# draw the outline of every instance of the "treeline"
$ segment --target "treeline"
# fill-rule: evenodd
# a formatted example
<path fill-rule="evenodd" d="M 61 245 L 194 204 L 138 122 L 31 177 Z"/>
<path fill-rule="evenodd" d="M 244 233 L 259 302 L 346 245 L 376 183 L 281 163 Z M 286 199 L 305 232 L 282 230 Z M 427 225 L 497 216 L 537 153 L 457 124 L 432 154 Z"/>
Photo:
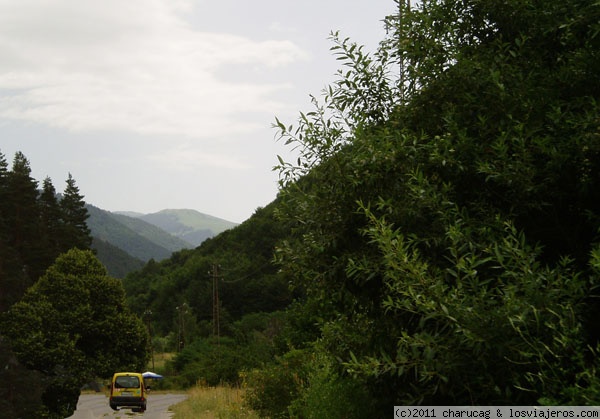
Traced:
<path fill-rule="evenodd" d="M 332 51 L 343 66 L 337 81 L 314 100 L 315 110 L 301 114 L 296 127 L 276 121 L 282 140 L 301 154 L 296 162 L 280 161 L 281 193 L 261 228 L 254 230 L 254 219 L 231 231 L 230 237 L 273 231 L 272 240 L 258 240 L 254 253 L 239 249 L 235 240 L 215 248 L 221 237 L 193 251 L 180 252 L 161 264 L 151 264 L 127 286 L 136 308 L 151 307 L 156 332 L 180 334 L 183 301 L 194 307 L 183 312 L 199 323 L 207 322 L 205 331 L 187 338 L 172 367 L 189 382 L 217 377 L 225 352 L 232 361 L 241 358 L 240 342 L 268 344 L 270 360 L 258 359 L 255 367 L 236 364 L 247 388 L 247 402 L 265 417 L 387 417 L 392 405 L 588 405 L 600 401 L 598 305 L 600 273 L 600 106 L 600 4 L 591 0 L 506 1 L 474 1 L 434 0 L 411 6 L 399 1 L 400 14 L 386 18 L 388 35 L 374 54 L 366 54 L 361 47 L 334 34 Z M 277 284 L 291 286 L 293 301 L 284 311 L 277 311 L 278 327 L 269 329 L 266 314 L 252 327 L 250 317 L 233 318 L 225 351 L 211 335 L 211 265 L 235 266 L 241 290 L 254 271 Z M 154 280 L 137 289 L 134 282 L 150 274 Z M 245 300 L 228 309 L 240 312 Z"/>
<path fill-rule="evenodd" d="M 0 312 L 4 311 L 20 298 L 28 287 L 32 285 L 59 255 L 72 248 L 89 249 L 92 239 L 86 224 L 88 213 L 83 199 L 73 177 L 69 174 L 62 196 L 59 198 L 50 178 L 46 176 L 40 188 L 39 182 L 32 178 L 30 164 L 24 153 L 16 152 L 10 169 L 4 154 L 0 150 Z"/>

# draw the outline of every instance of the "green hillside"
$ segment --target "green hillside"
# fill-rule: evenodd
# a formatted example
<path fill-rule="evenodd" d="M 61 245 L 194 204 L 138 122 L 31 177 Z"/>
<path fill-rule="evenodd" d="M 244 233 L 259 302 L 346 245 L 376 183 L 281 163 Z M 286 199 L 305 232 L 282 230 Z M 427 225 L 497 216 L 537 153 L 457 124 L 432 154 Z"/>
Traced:
<path fill-rule="evenodd" d="M 111 215 L 115 220 L 134 231 L 141 236 L 162 247 L 172 252 L 185 248 L 191 247 L 188 242 L 171 234 L 167 231 L 159 227 L 152 223 L 148 222 L 142 218 L 136 218 L 116 213 L 111 213 Z"/>
<path fill-rule="evenodd" d="M 157 332 L 168 334 L 171 329 L 176 314 L 173 308 L 186 303 L 195 314 L 196 321 L 210 323 L 212 319 L 212 295 L 211 286 L 213 279 L 211 272 L 217 267 L 220 284 L 219 290 L 223 319 L 223 332 L 227 329 L 227 322 L 241 319 L 245 314 L 259 312 L 271 312 L 285 308 L 291 300 L 287 283 L 276 275 L 277 268 L 272 262 L 273 253 L 276 243 L 285 236 L 285 228 L 274 220 L 274 203 L 258 211 L 247 221 L 236 227 L 207 240 L 195 249 L 176 252 L 170 258 L 158 263 L 150 263 L 141 270 L 130 274 L 123 280 L 129 296 L 130 305 L 139 312 L 149 309 L 162 315 L 156 321 Z M 166 284 L 165 275 L 169 276 L 173 279 Z"/>
<path fill-rule="evenodd" d="M 109 274 L 110 275 L 115 278 L 124 278 L 129 273 L 140 269 L 144 266 L 145 262 L 140 259 L 134 257 L 125 251 L 104 240 L 94 236 L 91 247 L 95 251 L 98 258 L 106 268 Z"/>
<path fill-rule="evenodd" d="M 139 267 L 138 260 L 146 261 L 153 259 L 159 261 L 168 257 L 174 252 L 182 249 L 194 247 L 211 237 L 237 224 L 191 210 L 164 210 L 154 214 L 143 214 L 132 212 L 109 212 L 88 204 L 89 218 L 87 222 L 95 241 L 93 246 L 98 253 L 99 259 L 106 265 L 109 272 L 119 277 Z M 129 254 L 130 259 L 119 251 Z"/>
<path fill-rule="evenodd" d="M 188 209 L 167 209 L 154 213 L 140 216 L 139 218 L 160 228 L 192 244 L 192 245 L 197 246 L 205 240 L 237 225 L 237 224 L 220 218 L 198 212 L 199 211 Z"/>
<path fill-rule="evenodd" d="M 140 220 L 102 210 L 92 205 L 86 205 L 90 216 L 87 223 L 91 231 L 92 236 L 109 243 L 128 253 L 132 256 L 143 261 L 147 261 L 151 259 L 161 260 L 169 257 L 173 251 L 183 248 L 189 245 L 154 226 Z"/>

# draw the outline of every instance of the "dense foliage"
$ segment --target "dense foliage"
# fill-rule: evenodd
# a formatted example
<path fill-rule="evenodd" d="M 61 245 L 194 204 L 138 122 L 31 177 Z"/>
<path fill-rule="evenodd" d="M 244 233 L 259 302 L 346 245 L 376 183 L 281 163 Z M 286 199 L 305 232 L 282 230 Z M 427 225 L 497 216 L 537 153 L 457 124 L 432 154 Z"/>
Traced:
<path fill-rule="evenodd" d="M 295 229 L 279 251 L 281 269 L 306 295 L 304 315 L 318 321 L 312 351 L 335 362 L 330 376 L 362 386 L 362 403 L 369 399 L 383 408 L 396 404 L 596 404 L 600 398 L 597 357 L 599 332 L 593 320 L 600 307 L 597 303 L 600 209 L 596 196 L 600 186 L 600 78 L 600 6 L 594 1 L 464 1 L 434 0 L 409 8 L 401 1 L 399 15 L 388 18 L 389 36 L 374 56 L 335 34 L 333 50 L 345 68 L 312 112 L 301 114 L 297 128 L 276 121 L 283 140 L 301 152 L 297 165 L 281 161 L 282 201 L 278 214 Z M 300 384 L 306 395 L 321 380 Z"/>

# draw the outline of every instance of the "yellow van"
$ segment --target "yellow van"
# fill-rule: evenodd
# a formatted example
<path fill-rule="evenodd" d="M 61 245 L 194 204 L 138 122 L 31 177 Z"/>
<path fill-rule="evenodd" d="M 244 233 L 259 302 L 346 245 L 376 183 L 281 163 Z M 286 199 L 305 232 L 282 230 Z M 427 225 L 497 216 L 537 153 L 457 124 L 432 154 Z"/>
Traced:
<path fill-rule="evenodd" d="M 146 390 L 142 374 L 130 372 L 120 372 L 114 374 L 111 382 L 109 402 L 110 406 L 114 411 L 120 408 L 132 409 L 133 412 L 145 412 L 147 400 L 146 397 Z"/>

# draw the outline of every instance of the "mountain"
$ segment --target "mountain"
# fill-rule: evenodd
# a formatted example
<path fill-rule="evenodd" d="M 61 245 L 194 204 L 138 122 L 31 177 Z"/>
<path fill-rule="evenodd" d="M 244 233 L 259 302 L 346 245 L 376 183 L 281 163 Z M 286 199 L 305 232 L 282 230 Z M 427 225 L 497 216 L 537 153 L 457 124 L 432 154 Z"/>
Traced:
<path fill-rule="evenodd" d="M 135 218 L 117 213 L 109 213 L 115 220 L 133 231 L 144 238 L 168 251 L 168 256 L 175 251 L 192 247 L 189 242 L 186 241 L 173 235 L 169 232 L 152 223 L 150 223 L 140 218 Z M 162 260 L 164 257 L 160 257 Z"/>
<path fill-rule="evenodd" d="M 125 252 L 131 256 L 144 262 L 150 259 L 161 260 L 167 258 L 175 251 L 191 247 L 189 243 L 175 237 L 155 226 L 143 220 L 109 212 L 88 204 L 87 208 L 90 216 L 87 221 L 88 226 L 94 239 L 109 243 Z M 107 262 L 101 258 L 102 263 Z"/>
<path fill-rule="evenodd" d="M 94 237 L 92 243 L 92 247 L 95 251 L 98 258 L 107 269 L 110 276 L 117 278 L 124 278 L 129 272 L 140 270 L 145 264 L 145 262 L 132 256 L 125 251 L 104 240 Z"/>
<path fill-rule="evenodd" d="M 90 216 L 87 221 L 93 238 L 93 247 L 102 263 L 107 267 L 109 274 L 118 278 L 122 278 L 128 273 L 138 269 L 146 262 L 151 259 L 158 261 L 168 258 L 172 253 L 182 249 L 196 247 L 203 241 L 237 225 L 237 224 L 193 210 L 179 209 L 170 209 L 151 214 L 144 214 L 126 211 L 116 212 L 110 212 L 91 205 L 86 204 Z"/>
<path fill-rule="evenodd" d="M 118 214 L 123 215 L 134 218 L 138 218 L 146 214 L 132 211 L 115 211 L 117 212 L 113 212 L 113 214 Z"/>
<path fill-rule="evenodd" d="M 142 215 L 138 216 L 139 219 L 154 225 L 171 234 L 187 242 L 196 247 L 208 238 L 213 237 L 224 231 L 239 225 L 235 223 L 190 209 L 166 209 L 155 213 Z M 135 214 L 137 213 L 130 213 L 118 212 L 117 214 L 126 215 Z"/>

